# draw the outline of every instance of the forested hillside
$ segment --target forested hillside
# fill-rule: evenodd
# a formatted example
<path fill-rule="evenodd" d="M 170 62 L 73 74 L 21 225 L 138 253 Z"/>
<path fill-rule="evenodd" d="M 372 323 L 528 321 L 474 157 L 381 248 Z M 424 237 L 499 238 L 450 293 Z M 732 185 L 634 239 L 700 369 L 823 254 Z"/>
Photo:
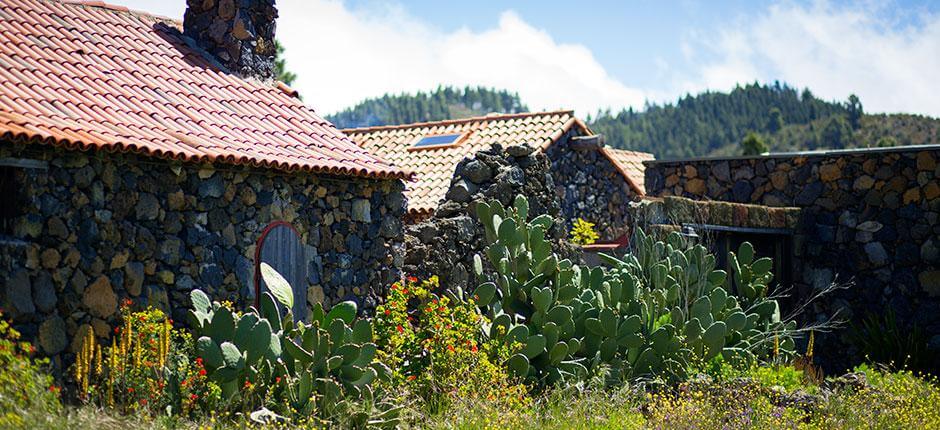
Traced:
<path fill-rule="evenodd" d="M 355 106 L 326 118 L 340 128 L 345 128 L 442 120 L 487 114 L 492 112 L 507 113 L 526 112 L 527 108 L 520 100 L 517 94 L 502 90 L 496 90 L 480 87 L 457 88 L 445 86 L 428 93 L 420 92 L 413 94 L 385 95 L 378 98 L 364 100 Z"/>
<path fill-rule="evenodd" d="M 604 135 L 610 146 L 654 153 L 659 158 L 719 155 L 740 155 L 746 153 L 773 152 L 940 143 L 940 119 L 908 114 L 865 114 L 862 101 L 853 95 L 843 102 L 828 101 L 815 97 L 808 88 L 801 91 L 783 84 L 762 85 L 754 83 L 727 92 L 708 92 L 683 97 L 673 104 L 649 104 L 641 111 L 628 109 L 617 112 L 604 111 L 585 118 L 593 130 Z M 478 87 L 457 88 L 441 87 L 430 93 L 388 95 L 363 101 L 354 107 L 327 118 L 342 128 L 407 123 L 466 117 L 494 112 L 513 113 L 527 111 L 526 107 L 515 93 Z"/>
<path fill-rule="evenodd" d="M 607 142 L 613 146 L 651 152 L 659 158 L 717 155 L 739 155 L 748 151 L 755 136 L 761 143 L 757 146 L 775 152 L 804 150 L 925 144 L 940 143 L 940 120 L 919 115 L 899 114 L 865 115 L 861 100 L 853 95 L 845 102 L 824 101 L 816 97 L 807 89 L 800 92 L 789 86 L 776 83 L 772 85 L 753 84 L 736 88 L 729 93 L 710 92 L 684 97 L 675 104 L 650 105 L 643 111 L 624 110 L 618 113 L 603 112 L 588 120 L 593 130 L 607 136 Z M 742 145 L 749 133 L 753 133 L 747 144 Z"/>

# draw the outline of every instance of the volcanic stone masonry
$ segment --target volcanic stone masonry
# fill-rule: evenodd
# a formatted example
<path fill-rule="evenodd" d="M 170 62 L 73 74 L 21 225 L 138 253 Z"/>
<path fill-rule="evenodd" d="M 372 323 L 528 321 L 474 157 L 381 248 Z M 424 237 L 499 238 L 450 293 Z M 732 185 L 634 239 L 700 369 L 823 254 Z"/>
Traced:
<path fill-rule="evenodd" d="M 560 210 L 547 156 L 531 146 L 513 146 L 504 149 L 498 144 L 462 160 L 457 166 L 444 202 L 438 208 L 432 217 L 415 225 L 408 226 L 405 233 L 406 254 L 404 268 L 407 274 L 425 278 L 434 275 L 439 276 L 441 284 L 453 289 L 460 288 L 469 292 L 475 285 L 472 271 L 474 254 L 482 254 L 485 244 L 483 225 L 475 218 L 474 205 L 482 201 L 498 200 L 505 206 L 511 205 L 517 195 L 522 194 L 528 197 L 530 218 L 545 214 L 551 215 L 555 220 L 553 227 L 546 235 L 554 239 L 556 251 L 568 256 L 575 255 L 575 250 L 561 238 L 566 234 L 561 226 Z"/>
<path fill-rule="evenodd" d="M 184 18 L 184 34 L 194 39 L 197 45 L 217 58 L 227 69 L 244 77 L 252 77 L 262 80 L 268 80 L 274 78 L 274 62 L 276 53 L 275 38 L 276 18 L 278 14 L 273 0 L 188 0 Z"/>
<path fill-rule="evenodd" d="M 648 162 L 646 174 L 648 195 L 684 197 L 802 208 L 801 230 L 794 237 L 795 253 L 802 253 L 803 268 L 793 275 L 799 294 L 805 295 L 836 280 L 853 282 L 853 286 L 815 308 L 816 318 L 823 319 L 838 310 L 851 321 L 857 322 L 869 315 L 883 316 L 889 309 L 896 314 L 903 327 L 919 326 L 930 335 L 930 349 L 940 350 L 940 199 L 940 146 L 837 151 L 791 155 Z M 840 347 L 832 344 L 827 350 L 838 351 Z M 846 352 L 850 355 L 855 352 L 850 345 Z"/>
<path fill-rule="evenodd" d="M 0 147 L 0 158 L 24 158 L 48 160 L 48 170 L 16 169 L 25 212 L 16 220 L 11 239 L 0 243 L 0 281 L 4 313 L 28 339 L 37 339 L 42 352 L 53 356 L 69 349 L 69 341 L 81 330 L 93 330 L 99 337 L 108 338 L 122 299 L 130 299 L 139 307 L 150 305 L 169 311 L 175 320 L 184 322 L 190 289 L 201 288 L 217 299 L 228 299 L 241 306 L 253 303 L 256 242 L 266 225 L 274 221 L 287 221 L 298 231 L 309 267 L 306 301 L 329 304 L 354 299 L 364 308 L 371 308 L 385 295 L 385 288 L 401 276 L 403 231 L 401 221 L 405 208 L 402 182 L 326 177 L 308 173 L 287 174 L 233 166 L 217 167 L 167 162 L 128 154 L 88 153 L 47 148 L 27 154 L 19 145 Z"/>
<path fill-rule="evenodd" d="M 551 164 L 551 172 L 555 182 L 556 192 L 560 202 L 565 231 L 569 231 L 577 217 L 593 223 L 602 240 L 615 240 L 629 233 L 631 222 L 628 209 L 628 203 L 637 198 L 627 181 L 610 160 L 597 148 L 575 148 L 571 143 L 576 131 L 572 130 L 556 144 L 550 146 L 546 152 Z"/>

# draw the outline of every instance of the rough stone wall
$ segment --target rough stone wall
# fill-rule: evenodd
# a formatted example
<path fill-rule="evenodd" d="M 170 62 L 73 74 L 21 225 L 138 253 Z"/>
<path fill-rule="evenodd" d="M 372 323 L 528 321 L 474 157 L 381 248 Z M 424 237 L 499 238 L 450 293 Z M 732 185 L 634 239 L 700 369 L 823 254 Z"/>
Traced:
<path fill-rule="evenodd" d="M 243 77 L 252 77 L 263 80 L 274 78 L 275 40 L 275 20 L 278 14 L 273 0 L 187 0 L 187 8 L 184 15 L 184 34 L 194 39 L 197 45 L 211 54 L 229 70 Z"/>
<path fill-rule="evenodd" d="M 406 252 L 404 270 L 407 274 L 424 278 L 434 275 L 439 276 L 442 285 L 452 289 L 459 288 L 469 291 L 475 284 L 472 273 L 473 255 L 481 253 L 485 247 L 484 230 L 475 217 L 474 206 L 476 202 L 498 199 L 504 206 L 510 206 L 518 194 L 526 194 L 530 205 L 530 218 L 543 214 L 550 214 L 556 221 L 548 236 L 555 238 L 557 251 L 570 255 L 574 252 L 561 239 L 565 233 L 561 227 L 560 208 L 556 195 L 548 158 L 542 153 L 529 146 L 515 146 L 504 149 L 498 145 L 489 148 L 461 161 L 456 168 L 446 199 L 429 219 L 407 227 L 405 234 Z"/>
<path fill-rule="evenodd" d="M 365 309 L 374 306 L 390 283 L 399 278 L 402 261 L 402 217 L 405 211 L 402 182 L 330 178 L 307 174 L 280 174 L 256 169 L 175 164 L 131 155 L 95 153 L 34 148 L 28 154 L 22 145 L 0 146 L 0 158 L 10 157 L 48 160 L 48 170 L 22 170 L 27 212 L 16 222 L 13 241 L 5 240 L 0 247 L 0 302 L 5 312 L 29 339 L 37 338 L 43 352 L 52 356 L 69 349 L 69 343 L 79 330 L 93 329 L 98 336 L 106 338 L 121 301 L 128 298 L 140 306 L 153 305 L 168 310 L 177 321 L 183 321 L 189 290 L 199 287 L 218 299 L 227 299 L 243 305 L 254 302 L 254 259 L 256 243 L 264 227 L 275 220 L 289 221 L 300 233 L 308 263 L 308 301 L 323 301 L 327 306 L 342 299 L 356 299 Z"/>
<path fill-rule="evenodd" d="M 551 169 L 565 224 L 565 232 L 570 231 L 573 223 L 579 217 L 593 223 L 603 242 L 615 240 L 628 233 L 631 225 L 628 208 L 628 203 L 638 198 L 624 178 L 609 159 L 596 149 L 576 149 L 571 146 L 571 137 L 577 136 L 577 130 L 572 130 L 549 148 L 546 153 L 551 162 Z"/>
<path fill-rule="evenodd" d="M 812 288 L 820 288 L 836 279 L 855 282 L 853 287 L 834 296 L 814 309 L 817 318 L 824 318 L 839 309 L 851 320 L 857 321 L 869 314 L 882 315 L 890 308 L 904 324 L 916 324 L 932 335 L 931 348 L 940 350 L 940 260 L 940 147 L 845 152 L 791 157 L 776 156 L 732 159 L 650 163 L 646 172 L 647 192 L 655 196 L 677 195 L 696 199 L 707 199 L 764 204 L 770 206 L 794 206 L 802 208 L 802 229 L 794 238 L 795 252 L 800 253 L 805 266 L 792 276 L 801 295 L 808 295 Z M 825 350 L 842 352 L 840 346 L 832 345 Z M 851 356 L 855 351 L 849 346 L 844 351 Z"/>

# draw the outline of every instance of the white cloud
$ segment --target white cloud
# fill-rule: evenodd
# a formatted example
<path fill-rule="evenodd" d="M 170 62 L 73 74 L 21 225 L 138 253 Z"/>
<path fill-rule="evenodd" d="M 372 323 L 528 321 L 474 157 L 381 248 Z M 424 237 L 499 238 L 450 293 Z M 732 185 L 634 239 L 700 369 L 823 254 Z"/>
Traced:
<path fill-rule="evenodd" d="M 902 24 L 883 7 L 862 3 L 838 8 L 826 2 L 818 2 L 808 6 L 785 3 L 772 6 L 757 16 L 743 18 L 711 40 L 699 41 L 699 46 L 718 56 L 717 60 L 702 61 L 690 50 L 686 50 L 688 60 L 698 62 L 691 77 L 675 84 L 682 90 L 695 92 L 704 89 L 727 89 L 740 82 L 780 80 L 799 87 L 809 87 L 816 95 L 824 98 L 844 100 L 851 92 L 858 95 L 868 111 L 921 113 L 940 117 L 940 16 L 922 12 L 915 20 Z"/>
<path fill-rule="evenodd" d="M 295 84 L 308 103 L 320 111 L 330 113 L 351 105 L 363 99 L 391 92 L 429 90 L 439 85 L 480 85 L 517 91 L 524 102 L 534 109 L 574 108 L 583 116 L 603 106 L 641 106 L 646 96 L 641 90 L 629 88 L 610 76 L 585 46 L 558 43 L 545 31 L 533 27 L 512 11 L 502 13 L 495 27 L 479 32 L 463 29 L 446 33 L 414 18 L 395 6 L 352 11 L 339 1 L 319 0 L 311 1 L 293 0 L 279 3 L 280 13 L 278 34 L 287 51 L 288 66 L 300 76 Z"/>

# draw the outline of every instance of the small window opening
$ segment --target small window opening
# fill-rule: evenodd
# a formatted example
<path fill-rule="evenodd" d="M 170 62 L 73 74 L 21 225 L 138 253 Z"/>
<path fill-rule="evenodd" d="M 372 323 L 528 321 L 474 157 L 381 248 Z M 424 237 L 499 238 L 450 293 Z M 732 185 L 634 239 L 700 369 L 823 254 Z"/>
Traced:
<path fill-rule="evenodd" d="M 0 165 L 0 235 L 5 236 L 13 236 L 15 226 L 18 218 L 22 215 L 23 203 L 22 181 L 21 177 L 22 173 L 20 168 Z"/>
<path fill-rule="evenodd" d="M 451 133 L 453 134 L 430 135 L 420 138 L 417 142 L 412 145 L 412 149 L 422 149 L 438 147 L 452 146 L 457 144 L 463 135 L 462 133 Z"/>

